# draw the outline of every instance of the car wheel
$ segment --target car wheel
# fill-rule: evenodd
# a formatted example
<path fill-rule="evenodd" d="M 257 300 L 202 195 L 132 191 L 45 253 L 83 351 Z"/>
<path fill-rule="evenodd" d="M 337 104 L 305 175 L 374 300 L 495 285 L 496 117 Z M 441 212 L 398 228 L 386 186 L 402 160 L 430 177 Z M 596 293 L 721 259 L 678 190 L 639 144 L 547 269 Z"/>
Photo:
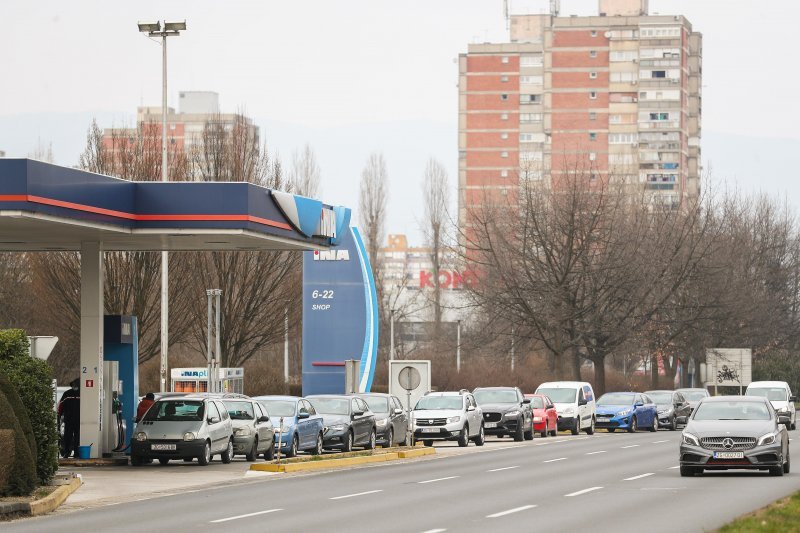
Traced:
<path fill-rule="evenodd" d="M 632 416 L 631 419 L 628 429 L 628 433 L 633 433 L 637 431 L 637 421 L 635 416 Z"/>
<path fill-rule="evenodd" d="M 142 466 L 142 465 L 144 461 L 142 457 L 138 455 L 131 455 L 131 459 L 130 457 L 132 467 L 133 466 L 136 467 Z"/>
<path fill-rule="evenodd" d="M 400 446 L 411 446 L 411 439 L 410 434 L 407 430 L 405 433 L 404 440 L 399 443 Z"/>
<path fill-rule="evenodd" d="M 546 438 L 548 435 L 550 431 L 549 428 L 547 421 L 546 420 L 544 429 L 541 433 L 540 431 L 540 437 L 542 438 Z"/>
<path fill-rule="evenodd" d="M 670 421 L 670 424 L 669 429 L 672 431 L 676 431 L 677 429 L 677 421 L 675 416 L 673 414 L 673 416 Z"/>
<path fill-rule="evenodd" d="M 170 460 L 169 458 L 159 458 L 158 460 L 161 465 L 164 466 L 168 464 Z"/>
<path fill-rule="evenodd" d="M 558 430 L 557 425 L 557 421 L 556 423 L 551 430 L 551 436 L 556 437 L 557 435 Z"/>
<path fill-rule="evenodd" d="M 458 442 L 459 447 L 467 447 L 469 443 L 469 430 L 467 425 L 465 424 L 461 431 L 459 435 Z"/>
<path fill-rule="evenodd" d="M 275 452 L 273 443 L 270 443 L 270 444 L 264 452 L 263 456 L 265 461 L 273 461 Z"/>
<path fill-rule="evenodd" d="M 578 435 L 580 430 L 580 421 L 579 417 L 576 417 L 572 428 L 571 429 L 571 434 L 574 435 Z"/>
<path fill-rule="evenodd" d="M 680 475 L 683 477 L 691 477 L 698 473 L 696 468 L 694 467 L 681 465 L 680 468 Z"/>
<path fill-rule="evenodd" d="M 323 437 L 321 433 L 319 433 L 317 438 L 315 446 L 312 451 L 312 455 L 318 455 L 316 456 L 322 455 L 323 451 Z"/>
<path fill-rule="evenodd" d="M 433 441 L 431 440 L 424 440 L 423 442 L 424 446 L 428 447 L 432 447 L 433 445 Z"/>
<path fill-rule="evenodd" d="M 593 416 L 591 419 L 590 426 L 584 431 L 589 435 L 593 435 L 595 431 L 595 419 Z"/>
<path fill-rule="evenodd" d="M 348 431 L 347 438 L 343 446 L 342 452 L 348 452 L 352 451 L 353 445 L 353 435 L 352 431 Z"/>
<path fill-rule="evenodd" d="M 224 464 L 228 464 L 231 462 L 234 455 L 233 444 L 232 440 L 229 439 L 227 447 L 225 451 L 221 455 L 221 459 Z"/>
<path fill-rule="evenodd" d="M 504 434 L 500 433 L 495 436 L 498 438 L 503 438 L 504 436 Z"/>
<path fill-rule="evenodd" d="M 388 448 L 393 446 L 394 441 L 393 443 L 394 437 L 393 430 L 394 429 L 390 428 L 386 437 L 386 440 L 384 445 L 383 446 L 384 448 Z"/>
<path fill-rule="evenodd" d="M 792 422 L 790 425 L 790 430 L 795 430 L 796 428 L 796 422 Z"/>
<path fill-rule="evenodd" d="M 613 433 L 615 432 L 616 428 L 607 428 L 607 430 L 609 433 Z"/>
<path fill-rule="evenodd" d="M 783 473 L 786 474 L 790 473 L 790 454 L 788 449 L 787 447 L 787 451 L 786 460 L 783 466 Z"/>
<path fill-rule="evenodd" d="M 376 447 L 376 430 L 372 429 L 366 447 L 365 445 L 365 449 L 370 450 L 374 450 Z"/>
<path fill-rule="evenodd" d="M 246 455 L 246 459 L 248 462 L 252 462 L 256 461 L 258 454 L 258 439 L 257 435 L 254 439 L 251 449 Z"/>
<path fill-rule="evenodd" d="M 653 418 L 653 422 L 651 427 L 647 429 L 652 432 L 657 432 L 658 428 L 658 421 L 657 416 Z"/>
<path fill-rule="evenodd" d="M 202 466 L 206 466 L 210 463 L 211 459 L 211 452 L 210 443 L 206 442 L 204 449 L 203 455 L 198 457 L 198 463 Z"/>
<path fill-rule="evenodd" d="M 514 434 L 514 440 L 515 442 L 519 442 L 524 440 L 524 428 L 522 423 L 519 419 L 517 422 L 517 426 L 516 430 Z"/>
<path fill-rule="evenodd" d="M 474 441 L 477 447 L 478 446 L 483 446 L 485 442 L 485 433 L 483 424 L 481 424 L 478 436 L 475 437 Z"/>
<path fill-rule="evenodd" d="M 773 467 L 770 467 L 769 472 L 771 476 L 780 477 L 784 475 L 784 467 L 782 466 L 777 466 Z"/>
<path fill-rule="evenodd" d="M 286 457 L 293 457 L 297 456 L 298 452 L 299 443 L 298 438 L 299 437 L 295 434 L 292 439 L 292 442 L 290 447 L 287 453 L 286 452 Z"/>

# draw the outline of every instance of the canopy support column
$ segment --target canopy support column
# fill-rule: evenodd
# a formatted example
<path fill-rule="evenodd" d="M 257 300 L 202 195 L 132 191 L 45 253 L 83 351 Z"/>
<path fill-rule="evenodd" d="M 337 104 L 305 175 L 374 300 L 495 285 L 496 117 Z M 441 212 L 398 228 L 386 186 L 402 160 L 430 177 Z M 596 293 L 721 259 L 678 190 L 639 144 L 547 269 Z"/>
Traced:
<path fill-rule="evenodd" d="M 92 445 L 91 458 L 101 457 L 101 444 L 103 405 L 102 393 L 103 389 L 103 321 L 104 305 L 103 282 L 103 257 L 102 244 L 98 242 L 81 242 L 81 280 L 80 365 L 79 369 L 80 389 L 80 445 L 85 446 Z"/>

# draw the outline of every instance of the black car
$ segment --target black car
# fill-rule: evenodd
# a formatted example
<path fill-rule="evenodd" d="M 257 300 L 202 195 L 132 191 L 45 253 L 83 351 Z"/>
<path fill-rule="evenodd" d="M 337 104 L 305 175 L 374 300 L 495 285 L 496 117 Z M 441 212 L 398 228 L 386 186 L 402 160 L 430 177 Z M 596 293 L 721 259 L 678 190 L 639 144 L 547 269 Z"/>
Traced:
<path fill-rule="evenodd" d="M 788 432 L 768 400 L 762 397 L 734 396 L 708 397 L 700 401 L 682 434 L 680 449 L 680 476 L 693 476 L 707 470 L 747 469 L 768 470 L 772 476 L 781 476 L 790 471 L 789 443 Z"/>
<path fill-rule="evenodd" d="M 665 427 L 673 431 L 677 429 L 678 424 L 686 424 L 691 413 L 691 406 L 681 392 L 670 390 L 651 390 L 644 393 L 651 398 L 657 407 L 659 427 Z"/>
<path fill-rule="evenodd" d="M 369 408 L 365 401 L 357 397 L 342 395 L 315 395 L 304 398 L 311 403 L 317 413 L 323 417 L 323 447 L 327 449 L 339 449 L 343 451 L 351 451 L 354 446 L 371 450 L 375 448 L 377 436 L 375 416 Z"/>
<path fill-rule="evenodd" d="M 406 446 L 411 442 L 408 430 L 408 418 L 398 398 L 390 394 L 374 393 L 360 393 L 355 396 L 364 400 L 374 415 L 377 433 L 377 441 L 384 447 L 390 447 L 395 445 Z"/>
<path fill-rule="evenodd" d="M 532 410 L 530 406 L 530 399 L 526 399 L 519 389 L 515 387 L 481 387 L 474 390 L 473 395 L 477 403 L 482 408 L 485 434 L 490 435 L 496 435 L 501 437 L 507 434 L 513 436 L 515 441 L 533 440 L 533 433 Z"/>

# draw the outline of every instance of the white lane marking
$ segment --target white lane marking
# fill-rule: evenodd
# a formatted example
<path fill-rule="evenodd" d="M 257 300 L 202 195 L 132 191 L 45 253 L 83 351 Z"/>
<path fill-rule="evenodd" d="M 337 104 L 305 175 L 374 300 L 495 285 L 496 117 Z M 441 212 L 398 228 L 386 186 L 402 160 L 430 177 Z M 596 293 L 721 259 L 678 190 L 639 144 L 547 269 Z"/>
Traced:
<path fill-rule="evenodd" d="M 433 529 L 422 532 L 423 533 L 441 533 L 447 531 L 446 529 L 441 529 Z"/>
<path fill-rule="evenodd" d="M 635 476 L 623 479 L 623 481 L 630 481 L 639 479 L 654 475 L 654 473 L 646 473 L 644 474 Z"/>
<path fill-rule="evenodd" d="M 269 510 L 257 512 L 240 515 L 211 521 L 210 523 L 221 523 L 234 520 L 255 516 L 277 512 L 284 509 L 271 509 Z"/>
<path fill-rule="evenodd" d="M 328 498 L 331 500 L 337 500 L 344 499 L 366 495 L 382 492 L 382 489 L 378 489 L 376 490 L 368 491 L 357 493 L 345 495 L 334 497 Z"/>
<path fill-rule="evenodd" d="M 680 468 L 680 465 L 676 465 L 676 466 L 669 467 L 669 469 L 676 469 Z"/>
<path fill-rule="evenodd" d="M 560 457 L 562 458 L 557 458 L 543 461 L 543 463 L 548 463 L 560 461 L 568 459 L 565 457 Z"/>
<path fill-rule="evenodd" d="M 662 440 L 658 441 L 654 441 L 653 444 L 655 444 L 669 442 L 669 440 Z"/>
<path fill-rule="evenodd" d="M 416 482 L 419 484 L 424 484 L 453 479 L 460 477 L 461 476 L 451 476 L 447 477 L 439 478 L 428 480 Z"/>
<path fill-rule="evenodd" d="M 588 452 L 584 455 L 591 455 L 603 453 L 607 453 L 606 452 L 605 450 L 600 450 L 602 451 L 598 451 Z"/>
<path fill-rule="evenodd" d="M 495 472 L 513 469 L 519 468 L 519 466 L 508 466 L 510 467 L 505 467 L 488 470 L 487 472 Z"/>
<path fill-rule="evenodd" d="M 633 444 L 635 445 L 630 445 L 621 447 L 621 449 L 626 449 L 641 446 L 637 444 Z"/>
<path fill-rule="evenodd" d="M 492 514 L 486 516 L 486 518 L 496 518 L 504 516 L 518 512 L 530 509 L 537 507 L 536 505 L 527 505 L 523 506 L 504 511 Z"/>
<path fill-rule="evenodd" d="M 592 487 L 568 494 L 565 495 L 565 497 L 572 497 L 577 496 L 598 490 L 602 489 L 605 487 L 595 486 L 597 487 Z"/>

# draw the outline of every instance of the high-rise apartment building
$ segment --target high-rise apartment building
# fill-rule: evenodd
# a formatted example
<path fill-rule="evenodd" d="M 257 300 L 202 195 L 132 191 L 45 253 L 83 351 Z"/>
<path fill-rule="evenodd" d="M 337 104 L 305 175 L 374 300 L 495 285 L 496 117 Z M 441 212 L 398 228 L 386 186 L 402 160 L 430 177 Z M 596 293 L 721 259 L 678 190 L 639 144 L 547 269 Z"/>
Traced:
<path fill-rule="evenodd" d="M 589 180 L 605 180 L 642 188 L 657 201 L 672 207 L 700 192 L 701 36 L 682 15 L 649 15 L 647 0 L 599 0 L 599 16 L 559 16 L 559 0 L 551 0 L 551 14 L 510 16 L 510 42 L 472 44 L 459 60 L 459 207 L 462 227 L 467 219 L 467 210 L 516 192 L 521 179 L 556 181 L 561 174 L 579 172 Z"/>

